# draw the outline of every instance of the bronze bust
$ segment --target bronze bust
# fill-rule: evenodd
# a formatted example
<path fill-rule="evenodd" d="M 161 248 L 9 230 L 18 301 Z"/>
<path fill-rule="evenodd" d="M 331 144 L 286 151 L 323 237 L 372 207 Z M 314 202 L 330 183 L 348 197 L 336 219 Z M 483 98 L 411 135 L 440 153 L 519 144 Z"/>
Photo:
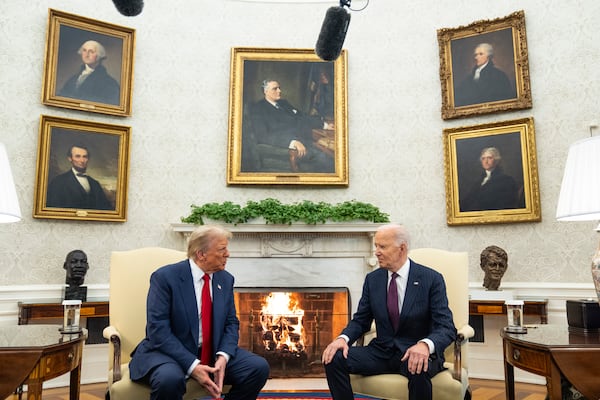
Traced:
<path fill-rule="evenodd" d="M 487 290 L 498 290 L 502 278 L 508 267 L 508 259 L 506 251 L 499 247 L 494 245 L 486 247 L 481 253 L 480 258 L 480 267 L 485 273 L 483 285 Z"/>
<path fill-rule="evenodd" d="M 63 267 L 66 271 L 66 284 L 68 285 L 65 289 L 65 293 L 64 300 L 80 300 L 84 303 L 87 299 L 87 286 L 82 286 L 84 282 L 85 276 L 89 268 L 87 256 L 82 250 L 73 250 L 67 254 Z"/>

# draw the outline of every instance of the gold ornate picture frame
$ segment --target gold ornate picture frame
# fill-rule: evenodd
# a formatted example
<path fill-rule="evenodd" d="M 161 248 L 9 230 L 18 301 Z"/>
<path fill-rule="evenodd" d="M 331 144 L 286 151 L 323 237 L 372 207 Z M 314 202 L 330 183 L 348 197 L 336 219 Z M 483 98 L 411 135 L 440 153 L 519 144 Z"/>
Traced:
<path fill-rule="evenodd" d="M 336 61 L 327 62 L 320 60 L 311 49 L 250 48 L 238 47 L 231 50 L 231 62 L 227 175 L 227 185 L 348 185 L 347 68 L 347 51 L 343 51 Z"/>
<path fill-rule="evenodd" d="M 42 95 L 42 103 L 46 105 L 120 116 L 131 116 L 135 30 L 128 28 L 56 10 L 50 9 L 49 14 Z"/>
<path fill-rule="evenodd" d="M 443 130 L 444 140 L 447 224 L 453 225 L 486 224 L 541 221 L 541 212 L 533 117 L 500 122 L 448 129 Z"/>
<path fill-rule="evenodd" d="M 443 120 L 496 112 L 532 108 L 532 102 L 528 58 L 528 51 L 526 38 L 525 15 L 523 11 L 517 11 L 503 18 L 477 21 L 469 25 L 456 28 L 445 28 L 437 30 L 440 58 L 440 75 L 442 99 L 441 113 Z"/>
<path fill-rule="evenodd" d="M 106 221 L 122 222 L 126 220 L 129 154 L 131 127 L 41 115 L 36 174 L 36 182 L 34 198 L 34 218 Z"/>

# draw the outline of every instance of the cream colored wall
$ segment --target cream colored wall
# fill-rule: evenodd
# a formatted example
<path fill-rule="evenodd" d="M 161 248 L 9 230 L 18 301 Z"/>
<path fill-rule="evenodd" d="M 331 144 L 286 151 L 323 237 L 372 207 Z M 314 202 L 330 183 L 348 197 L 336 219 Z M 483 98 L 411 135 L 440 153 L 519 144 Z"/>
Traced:
<path fill-rule="evenodd" d="M 595 0 L 569 0 L 555 4 L 537 0 L 510 2 L 434 1 L 406 2 L 373 0 L 363 12 L 353 13 L 345 45 L 349 52 L 349 136 L 350 184 L 348 188 L 264 187 L 225 187 L 225 171 L 227 144 L 230 48 L 235 46 L 313 48 L 326 9 L 337 2 L 314 4 L 263 4 L 228 1 L 147 1 L 142 15 L 132 18 L 120 16 L 110 0 L 1 0 L 0 13 L 0 140 L 6 144 L 16 181 L 24 220 L 18 224 L 0 225 L 0 286 L 60 284 L 65 279 L 62 264 L 67 252 L 77 247 L 87 252 L 91 266 L 86 284 L 107 284 L 109 252 L 145 246 L 179 247 L 180 238 L 169 226 L 188 213 L 190 204 L 229 200 L 243 204 L 246 200 L 275 197 L 286 203 L 307 199 L 334 203 L 352 199 L 373 203 L 412 230 L 414 247 L 439 247 L 470 252 L 470 281 L 482 281 L 477 257 L 483 248 L 494 243 L 509 251 L 509 268 L 504 280 L 514 282 L 590 283 L 588 261 L 598 239 L 593 223 L 556 223 L 554 215 L 567 148 L 571 142 L 589 135 L 588 124 L 598 118 L 600 45 L 597 40 L 596 16 L 600 15 L 600 3 Z M 446 226 L 442 131 L 446 128 L 532 116 L 535 122 L 543 222 L 499 225 L 451 227 Z M 132 126 L 127 223 L 57 221 L 32 218 L 39 118 L 43 114 Z M 526 13 L 533 109 L 450 121 L 441 121 L 437 28 L 462 26 L 477 20 L 502 17 L 522 8 Z M 133 116 L 121 118 L 43 106 L 40 99 L 48 7 L 137 29 L 133 106 Z"/>

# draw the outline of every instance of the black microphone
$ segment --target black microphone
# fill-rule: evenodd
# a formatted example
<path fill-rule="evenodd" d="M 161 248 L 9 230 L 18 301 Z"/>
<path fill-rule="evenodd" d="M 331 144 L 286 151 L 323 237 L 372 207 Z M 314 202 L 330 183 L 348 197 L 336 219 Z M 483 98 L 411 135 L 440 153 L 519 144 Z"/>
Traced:
<path fill-rule="evenodd" d="M 143 8 L 144 4 L 143 0 L 113 0 L 114 5 L 121 14 L 127 16 L 135 16 L 141 13 Z"/>
<path fill-rule="evenodd" d="M 338 58 L 341 52 L 350 20 L 350 14 L 341 6 L 337 7 L 331 7 L 327 10 L 315 48 L 316 55 L 323 60 L 328 61 L 332 61 Z"/>

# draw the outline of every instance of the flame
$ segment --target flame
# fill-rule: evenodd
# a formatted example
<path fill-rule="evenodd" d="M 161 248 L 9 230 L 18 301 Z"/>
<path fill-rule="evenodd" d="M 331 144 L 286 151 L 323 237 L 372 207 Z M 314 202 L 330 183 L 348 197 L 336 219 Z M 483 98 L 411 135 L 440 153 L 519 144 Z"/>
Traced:
<path fill-rule="evenodd" d="M 302 322 L 304 315 L 304 310 L 300 308 L 297 300 L 293 299 L 292 293 L 282 292 L 271 292 L 265 299 L 261 310 L 260 317 L 263 333 L 263 341 L 266 350 L 272 351 L 276 350 L 286 352 L 299 353 L 304 351 L 304 330 Z"/>

